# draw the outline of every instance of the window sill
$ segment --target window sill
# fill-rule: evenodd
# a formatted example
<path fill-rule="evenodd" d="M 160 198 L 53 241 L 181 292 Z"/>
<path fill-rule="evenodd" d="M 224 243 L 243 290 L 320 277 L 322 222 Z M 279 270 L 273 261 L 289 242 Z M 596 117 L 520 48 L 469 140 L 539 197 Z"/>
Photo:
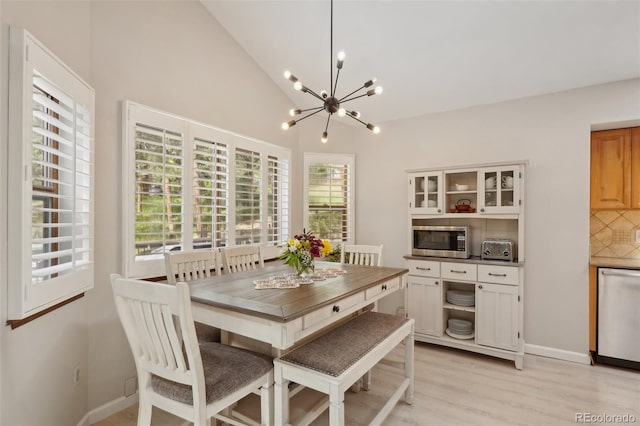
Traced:
<path fill-rule="evenodd" d="M 55 305 L 34 314 L 25 318 L 17 320 L 8 320 L 7 325 L 11 326 L 11 330 L 26 324 L 44 315 L 62 307 L 83 297 L 84 297 L 85 293 L 84 292 L 63 301 Z"/>

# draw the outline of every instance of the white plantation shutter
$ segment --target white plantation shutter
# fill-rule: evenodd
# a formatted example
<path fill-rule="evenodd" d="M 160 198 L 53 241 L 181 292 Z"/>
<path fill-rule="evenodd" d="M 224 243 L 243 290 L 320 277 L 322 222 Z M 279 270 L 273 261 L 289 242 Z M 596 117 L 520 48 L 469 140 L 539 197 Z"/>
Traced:
<path fill-rule="evenodd" d="M 193 236 L 196 249 L 198 242 L 208 248 L 203 242 L 211 242 L 210 247 L 225 247 L 228 237 L 228 220 L 227 216 L 229 192 L 229 152 L 226 144 L 194 137 L 193 150 L 193 203 L 194 207 L 193 216 Z"/>
<path fill-rule="evenodd" d="M 353 209 L 354 191 L 353 186 L 354 164 L 353 156 L 348 156 L 312 154 L 305 154 L 305 229 L 315 233 L 319 238 L 344 241 L 353 241 L 354 229 L 354 216 Z"/>
<path fill-rule="evenodd" d="M 183 135 L 174 131 L 156 128 L 137 122 L 135 130 L 135 163 L 136 183 L 135 200 L 136 208 L 135 221 L 136 225 L 135 234 L 135 249 L 137 257 L 157 255 L 159 247 L 161 252 L 164 247 L 172 244 L 176 245 L 182 243 L 183 231 L 182 194 L 183 174 Z"/>
<path fill-rule="evenodd" d="M 267 213 L 267 241 L 269 246 L 275 246 L 286 243 L 290 237 L 289 224 L 288 220 L 289 216 L 289 164 L 288 160 L 272 156 L 268 156 Z"/>
<path fill-rule="evenodd" d="M 262 229 L 261 206 L 262 199 L 261 195 L 261 153 L 236 147 L 235 159 L 235 244 L 259 244 L 261 240 Z"/>
<path fill-rule="evenodd" d="M 94 189 L 93 139 L 94 91 L 23 29 L 12 28 L 10 34 L 11 53 L 9 187 L 16 189 L 9 194 L 9 239 L 15 242 L 14 250 L 9 251 L 9 319 L 22 319 L 81 293 L 93 287 L 93 245 Z"/>
<path fill-rule="evenodd" d="M 245 244 L 260 244 L 266 258 L 278 256 L 280 250 L 276 245 L 289 239 L 289 178 L 290 150 L 235 134 L 127 101 L 123 109 L 124 136 L 123 157 L 124 170 L 123 189 L 123 225 L 125 230 L 123 252 L 124 274 L 128 277 L 153 277 L 165 275 L 164 253 L 169 251 L 196 250 L 213 250 L 223 247 Z"/>

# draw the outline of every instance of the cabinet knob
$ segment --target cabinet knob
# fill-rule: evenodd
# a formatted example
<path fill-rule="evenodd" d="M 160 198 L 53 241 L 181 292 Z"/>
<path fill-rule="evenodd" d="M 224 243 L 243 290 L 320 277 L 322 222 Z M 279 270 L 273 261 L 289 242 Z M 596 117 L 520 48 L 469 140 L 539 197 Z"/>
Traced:
<path fill-rule="evenodd" d="M 438 209 L 437 212 L 440 213 L 443 211 L 440 209 Z"/>
<path fill-rule="evenodd" d="M 387 290 L 387 285 L 385 284 L 384 283 L 381 287 L 381 289 L 384 290 L 382 291 Z"/>
<path fill-rule="evenodd" d="M 435 285 L 439 285 L 439 282 L 437 281 L 435 281 Z"/>
<path fill-rule="evenodd" d="M 478 285 L 478 288 L 481 289 L 483 288 L 482 285 Z"/>
<path fill-rule="evenodd" d="M 480 211 L 483 212 L 486 210 L 483 208 L 481 208 Z"/>
<path fill-rule="evenodd" d="M 334 305 L 332 309 L 332 311 L 337 313 L 338 312 L 340 311 L 340 307 L 338 305 Z"/>

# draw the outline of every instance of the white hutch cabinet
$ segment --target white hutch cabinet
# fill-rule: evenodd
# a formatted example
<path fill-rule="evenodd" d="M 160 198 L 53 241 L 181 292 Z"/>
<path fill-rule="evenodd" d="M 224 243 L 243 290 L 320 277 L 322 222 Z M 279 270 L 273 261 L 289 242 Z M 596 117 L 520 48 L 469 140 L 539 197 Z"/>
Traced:
<path fill-rule="evenodd" d="M 468 350 L 515 361 L 515 367 L 522 370 L 524 357 L 523 315 L 524 293 L 524 174 L 526 161 L 519 162 L 408 171 L 409 202 L 408 207 L 410 227 L 430 225 L 470 226 L 470 259 L 461 259 L 415 256 L 411 254 L 412 233 L 409 229 L 409 253 L 406 257 L 409 270 L 406 298 L 407 315 L 415 319 L 415 340 Z M 483 260 L 481 255 L 482 241 L 493 238 L 513 240 L 516 247 L 516 255 L 513 261 Z M 463 319 L 473 323 L 473 334 L 462 336 L 448 331 L 449 319 Z M 460 291 L 475 295 L 474 306 L 462 306 L 448 302 L 446 294 L 451 291 Z M 456 206 L 462 203 L 470 205 L 461 212 Z"/>

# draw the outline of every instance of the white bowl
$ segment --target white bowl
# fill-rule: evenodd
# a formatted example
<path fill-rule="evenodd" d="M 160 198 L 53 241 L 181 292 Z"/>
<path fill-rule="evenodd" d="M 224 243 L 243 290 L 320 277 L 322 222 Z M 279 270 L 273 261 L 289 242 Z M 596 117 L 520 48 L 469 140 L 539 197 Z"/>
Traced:
<path fill-rule="evenodd" d="M 465 191 L 469 189 L 469 185 L 465 184 L 455 184 L 455 187 L 457 191 Z"/>

